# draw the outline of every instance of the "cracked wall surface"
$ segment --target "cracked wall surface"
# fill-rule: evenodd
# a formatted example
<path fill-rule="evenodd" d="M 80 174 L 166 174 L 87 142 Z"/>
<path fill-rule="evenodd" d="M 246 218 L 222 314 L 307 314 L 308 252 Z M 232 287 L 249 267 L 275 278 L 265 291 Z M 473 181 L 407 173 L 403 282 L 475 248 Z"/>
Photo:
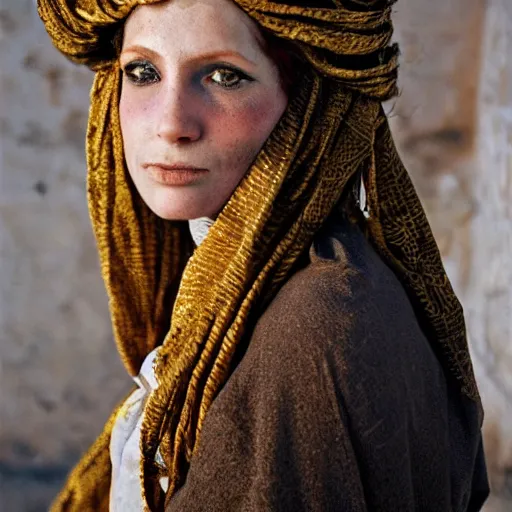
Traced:
<path fill-rule="evenodd" d="M 7 511 L 44 511 L 69 469 L 100 430 L 114 404 L 131 388 L 131 382 L 122 368 L 113 343 L 107 305 L 85 199 L 84 138 L 92 73 L 66 61 L 52 46 L 36 12 L 34 0 L 4 0 L 0 5 L 0 501 Z M 512 1 L 503 0 L 401 0 L 395 11 L 396 39 L 401 43 L 400 96 L 387 104 L 397 144 L 425 206 L 449 274 L 464 306 L 473 357 L 486 413 L 484 426 L 487 458 L 494 493 L 485 510 L 496 512 L 512 509 L 512 201 Z"/>

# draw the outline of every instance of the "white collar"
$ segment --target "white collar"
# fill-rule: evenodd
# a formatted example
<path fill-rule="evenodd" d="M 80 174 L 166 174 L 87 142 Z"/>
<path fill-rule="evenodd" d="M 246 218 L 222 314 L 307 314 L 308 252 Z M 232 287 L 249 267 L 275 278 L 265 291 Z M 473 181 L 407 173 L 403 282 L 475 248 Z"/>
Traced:
<path fill-rule="evenodd" d="M 197 247 L 199 246 L 206 236 L 210 228 L 215 221 L 213 219 L 206 217 L 200 217 L 200 218 L 189 220 L 189 227 L 191 235 Z"/>

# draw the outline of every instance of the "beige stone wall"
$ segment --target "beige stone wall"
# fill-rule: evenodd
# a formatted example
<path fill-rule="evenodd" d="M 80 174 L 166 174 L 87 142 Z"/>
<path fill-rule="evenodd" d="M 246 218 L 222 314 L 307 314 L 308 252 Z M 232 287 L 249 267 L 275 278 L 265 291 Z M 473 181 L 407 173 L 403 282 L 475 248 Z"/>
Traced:
<path fill-rule="evenodd" d="M 396 37 L 402 46 L 401 96 L 388 105 L 397 142 L 424 204 L 451 279 L 464 307 L 473 359 L 486 414 L 484 424 L 487 460 L 493 492 L 486 511 L 512 510 L 512 106 L 512 3 L 508 0 L 409 0 L 398 4 L 396 15 Z"/>
<path fill-rule="evenodd" d="M 0 7 L 0 172 L 0 362 L 0 510 L 22 512 L 44 510 L 70 467 L 97 434 L 115 402 L 129 389 L 130 383 L 121 366 L 113 344 L 106 300 L 88 215 L 85 194 L 84 135 L 92 73 L 69 63 L 53 48 L 35 10 L 35 0 L 0 0 Z"/>
<path fill-rule="evenodd" d="M 83 146 L 91 73 L 67 62 L 53 49 L 35 11 L 35 0 L 2 0 L 0 7 L 0 502 L 0 510 L 43 511 L 68 469 L 100 429 L 111 407 L 131 386 L 114 350 L 104 292 L 86 208 Z M 512 119 L 512 2 L 508 0 L 401 0 L 396 8 L 396 38 L 402 45 L 401 96 L 388 105 L 396 140 L 427 210 L 450 275 L 464 305 L 474 360 L 486 411 L 485 428 L 488 463 L 493 485 L 493 497 L 487 511 L 512 510 L 512 476 Z"/>
<path fill-rule="evenodd" d="M 504 501 L 501 509 L 512 510 L 512 55 L 512 3 L 508 0 L 492 0 L 488 8 L 483 45 L 483 57 L 479 99 L 479 137 L 476 155 L 477 169 L 473 183 L 473 192 L 479 207 L 472 221 L 471 266 L 470 277 L 464 297 L 467 313 L 469 331 L 476 361 L 482 396 L 486 409 L 485 433 L 486 437 L 489 468 L 495 495 L 508 499 L 508 508 Z"/>

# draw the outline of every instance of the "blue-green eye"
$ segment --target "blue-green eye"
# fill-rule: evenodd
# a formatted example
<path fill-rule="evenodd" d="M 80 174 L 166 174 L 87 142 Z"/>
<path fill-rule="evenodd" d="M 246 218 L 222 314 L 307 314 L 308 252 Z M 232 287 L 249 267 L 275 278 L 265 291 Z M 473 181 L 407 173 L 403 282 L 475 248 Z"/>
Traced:
<path fill-rule="evenodd" d="M 234 68 L 228 67 L 217 67 L 214 71 L 210 76 L 213 81 L 217 84 L 224 88 L 229 89 L 235 89 L 239 88 L 244 80 L 251 81 L 249 77 L 240 71 Z"/>
<path fill-rule="evenodd" d="M 157 82 L 160 78 L 159 74 L 153 65 L 147 61 L 133 61 L 125 66 L 124 70 L 123 70 L 128 80 L 135 85 L 145 85 Z"/>

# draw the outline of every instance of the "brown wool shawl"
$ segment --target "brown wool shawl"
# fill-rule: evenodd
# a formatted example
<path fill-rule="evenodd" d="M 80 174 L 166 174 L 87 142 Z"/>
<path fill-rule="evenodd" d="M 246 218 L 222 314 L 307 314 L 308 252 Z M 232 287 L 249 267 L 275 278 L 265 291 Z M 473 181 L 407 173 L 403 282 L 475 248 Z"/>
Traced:
<path fill-rule="evenodd" d="M 234 352 L 247 339 L 254 321 L 293 273 L 298 259 L 334 209 L 351 179 L 360 173 L 365 181 L 370 217 L 368 223 L 370 240 L 385 263 L 394 271 L 408 295 L 422 329 L 448 374 L 455 377 L 463 394 L 480 404 L 467 344 L 462 308 L 449 282 L 423 209 L 395 148 L 381 102 L 397 94 L 398 48 L 390 43 L 392 33 L 391 10 L 394 0 L 271 1 L 259 0 L 232 0 L 262 28 L 297 47 L 309 64 L 290 94 L 288 107 L 202 243 L 195 252 L 185 223 L 159 220 L 141 200 L 127 174 L 119 123 L 120 69 L 112 39 L 135 6 L 156 0 L 38 0 L 38 11 L 55 46 L 71 60 L 95 70 L 87 135 L 88 202 L 106 286 L 117 347 L 128 373 L 136 375 L 146 355 L 157 345 L 163 344 L 156 370 L 159 387 L 148 400 L 142 430 L 142 484 L 148 510 L 161 510 L 184 482 L 191 459 L 198 446 L 202 425 L 209 408 L 233 370 Z M 115 411 L 103 432 L 72 473 L 53 506 L 53 510 L 107 511 L 110 476 L 109 441 Z M 159 446 L 168 469 L 169 488 L 165 497 L 159 489 L 155 454 Z"/>

